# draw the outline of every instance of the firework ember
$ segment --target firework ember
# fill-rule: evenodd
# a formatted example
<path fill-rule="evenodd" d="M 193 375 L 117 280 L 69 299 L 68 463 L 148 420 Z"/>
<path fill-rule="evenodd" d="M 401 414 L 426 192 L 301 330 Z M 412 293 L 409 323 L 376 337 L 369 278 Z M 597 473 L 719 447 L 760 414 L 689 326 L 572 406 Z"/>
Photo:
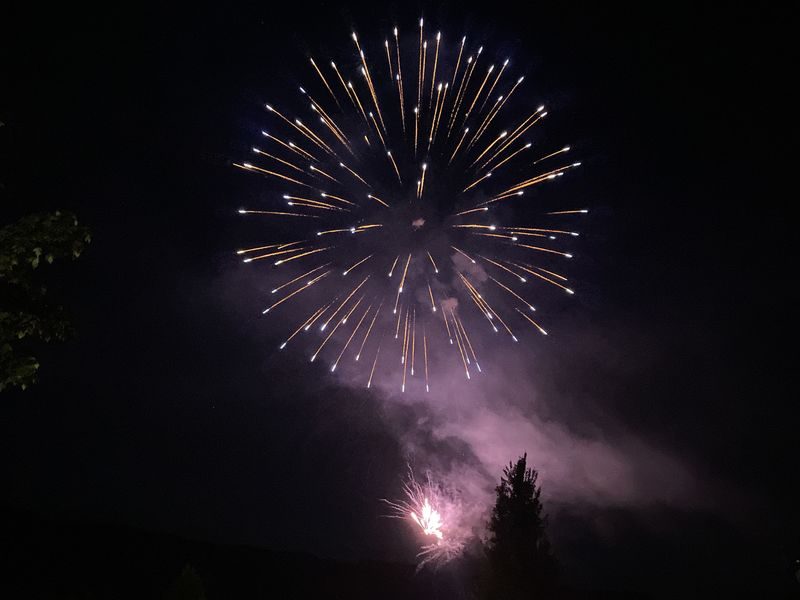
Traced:
<path fill-rule="evenodd" d="M 267 181 L 268 192 L 258 206 L 241 207 L 238 212 L 257 222 L 258 234 L 238 255 L 269 279 L 263 313 L 285 332 L 280 350 L 304 340 L 310 361 L 319 359 L 370 387 L 377 381 L 403 392 L 447 385 L 445 377 L 437 378 L 449 361 L 469 379 L 482 372 L 481 359 L 493 346 L 546 335 L 547 317 L 535 311 L 538 300 L 553 294 L 574 294 L 561 265 L 571 259 L 576 232 L 568 223 L 588 211 L 576 206 L 546 206 L 538 192 L 581 164 L 564 160 L 570 146 L 538 144 L 535 138 L 549 112 L 535 101 L 526 107 L 522 95 L 524 77 L 512 74 L 515 65 L 503 56 L 493 63 L 484 47 L 425 28 L 422 21 L 405 35 L 397 29 L 371 44 L 352 31 L 343 57 L 310 57 L 296 83 L 297 101 L 265 104 L 265 130 L 249 161 L 234 162 L 235 167 Z M 434 523 L 435 507 L 429 504 L 416 514 L 419 523 Z"/>
<path fill-rule="evenodd" d="M 440 540 L 444 538 L 441 530 L 442 524 L 441 516 L 437 510 L 433 509 L 427 496 L 423 501 L 422 509 L 419 516 L 413 510 L 410 514 L 411 518 L 421 527 L 425 535 L 433 535 Z"/>

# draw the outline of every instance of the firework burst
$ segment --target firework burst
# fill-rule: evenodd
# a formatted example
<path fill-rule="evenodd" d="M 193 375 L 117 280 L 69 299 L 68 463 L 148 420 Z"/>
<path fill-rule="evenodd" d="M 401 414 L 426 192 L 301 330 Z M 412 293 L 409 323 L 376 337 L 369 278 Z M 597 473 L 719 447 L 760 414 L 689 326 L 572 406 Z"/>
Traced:
<path fill-rule="evenodd" d="M 244 261 L 268 274 L 272 283 L 263 311 L 287 332 L 280 349 L 303 337 L 312 362 L 322 357 L 334 372 L 344 360 L 356 366 L 367 388 L 379 378 L 405 392 L 410 384 L 429 392 L 437 383 L 437 368 L 450 361 L 469 379 L 483 372 L 480 357 L 496 345 L 548 333 L 536 310 L 536 299 L 547 293 L 573 294 L 561 264 L 572 258 L 568 244 L 579 234 L 564 222 L 588 211 L 573 207 L 543 211 L 531 192 L 554 181 L 580 165 L 565 159 L 569 146 L 539 148 L 533 138 L 549 113 L 541 104 L 519 109 L 524 76 L 513 76 L 509 59 L 492 63 L 481 45 L 475 49 L 465 37 L 451 43 L 439 32 L 428 32 L 422 19 L 406 38 L 395 28 L 378 49 L 366 46 L 355 32 L 350 35 L 348 58 L 339 64 L 331 57 L 308 59 L 308 69 L 297 83 L 297 103 L 288 106 L 266 105 L 266 126 L 250 160 L 233 166 L 268 180 L 270 192 L 262 205 L 238 210 L 258 222 L 264 237 L 237 252 Z"/>
<path fill-rule="evenodd" d="M 391 509 L 390 517 L 400 519 L 412 525 L 421 540 L 420 544 L 418 569 L 429 565 L 435 567 L 445 564 L 462 553 L 468 534 L 462 522 L 462 511 L 458 493 L 434 481 L 431 473 L 427 472 L 424 482 L 417 481 L 410 466 L 403 486 L 404 498 L 399 500 L 383 500 Z"/>

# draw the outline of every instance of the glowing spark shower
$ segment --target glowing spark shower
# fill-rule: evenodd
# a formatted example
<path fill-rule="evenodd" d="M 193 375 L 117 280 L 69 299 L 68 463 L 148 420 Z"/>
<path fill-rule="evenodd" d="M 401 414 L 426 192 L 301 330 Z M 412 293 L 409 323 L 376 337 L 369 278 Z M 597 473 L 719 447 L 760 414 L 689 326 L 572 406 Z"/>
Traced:
<path fill-rule="evenodd" d="M 441 516 L 438 511 L 432 508 L 429 500 L 426 496 L 423 501 L 423 505 L 419 515 L 413 511 L 409 512 L 411 517 L 420 527 L 425 535 L 432 535 L 436 537 L 440 540 L 444 538 L 441 531 L 442 523 Z"/>
<path fill-rule="evenodd" d="M 437 566 L 447 562 L 462 552 L 469 533 L 465 523 L 464 512 L 457 492 L 434 480 L 432 474 L 428 471 L 423 482 L 417 481 L 410 466 L 403 487 L 404 498 L 397 500 L 383 500 L 391 509 L 390 517 L 405 521 L 414 527 L 420 540 L 420 547 L 418 569 L 428 565 Z"/>
<path fill-rule="evenodd" d="M 554 294 L 574 295 L 576 289 L 562 272 L 573 255 L 579 233 L 572 224 L 588 210 L 578 205 L 552 206 L 545 189 L 581 165 L 565 158 L 572 148 L 540 136 L 549 111 L 534 98 L 525 102 L 521 64 L 463 36 L 428 28 L 422 18 L 404 31 L 400 24 L 390 31 L 342 32 L 342 53 L 299 57 L 297 78 L 274 90 L 274 99 L 264 106 L 264 123 L 249 159 L 232 163 L 237 168 L 267 181 L 258 204 L 237 209 L 253 222 L 247 245 L 236 254 L 269 283 L 261 310 L 283 340 L 278 348 L 305 349 L 309 360 L 326 362 L 328 370 L 368 388 L 375 384 L 401 392 L 426 393 L 448 383 L 445 374 L 454 366 L 469 380 L 484 372 L 477 357 L 488 357 L 483 366 L 490 372 L 494 345 L 526 341 L 536 345 L 551 328 L 546 311 Z M 447 526 L 433 498 L 425 497 L 414 505 L 413 518 L 426 535 L 445 540 Z"/>

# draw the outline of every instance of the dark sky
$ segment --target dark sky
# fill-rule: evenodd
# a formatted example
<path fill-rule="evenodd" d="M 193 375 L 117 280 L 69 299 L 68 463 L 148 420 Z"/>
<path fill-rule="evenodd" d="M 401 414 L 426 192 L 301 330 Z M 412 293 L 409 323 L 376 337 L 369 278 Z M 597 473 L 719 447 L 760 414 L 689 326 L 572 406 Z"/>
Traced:
<path fill-rule="evenodd" d="M 381 41 L 394 22 L 411 29 L 421 10 L 377 5 L 288 4 L 277 9 L 266 3 L 256 9 L 224 6 L 178 13 L 146 10 L 19 14 L 11 31 L 1 75 L 3 224 L 26 212 L 57 208 L 73 209 L 93 230 L 93 243 L 60 288 L 78 329 L 76 340 L 42 351 L 41 384 L 28 392 L 2 394 L 0 450 L 7 503 L 44 514 L 122 523 L 212 540 L 310 551 L 325 556 L 411 560 L 413 548 L 403 529 L 381 519 L 377 498 L 396 495 L 405 460 L 403 437 L 422 408 L 347 389 L 318 370 L 313 378 L 298 375 L 299 357 L 275 356 L 276 335 L 261 319 L 255 283 L 231 254 L 245 232 L 236 212 L 254 185 L 229 165 L 246 154 L 263 122 L 262 105 L 301 64 L 306 51 L 341 47 L 352 27 Z M 658 461 L 636 478 L 643 493 L 630 503 L 563 501 L 550 526 L 568 576 L 578 584 L 654 591 L 712 581 L 780 589 L 798 550 L 797 403 L 789 384 L 794 325 L 788 208 L 792 191 L 778 191 L 786 126 L 778 101 L 789 42 L 777 11 L 739 7 L 721 11 L 669 4 L 629 10 L 572 4 L 535 8 L 449 3 L 423 11 L 428 22 L 454 37 L 474 33 L 529 64 L 537 95 L 558 111 L 559 138 L 575 141 L 585 165 L 575 192 L 593 207 L 577 276 L 589 293 L 561 313 L 562 337 L 535 367 L 538 423 L 558 421 L 577 438 L 593 436 L 628 456 L 639 439 L 691 473 L 693 493 L 675 498 Z"/>

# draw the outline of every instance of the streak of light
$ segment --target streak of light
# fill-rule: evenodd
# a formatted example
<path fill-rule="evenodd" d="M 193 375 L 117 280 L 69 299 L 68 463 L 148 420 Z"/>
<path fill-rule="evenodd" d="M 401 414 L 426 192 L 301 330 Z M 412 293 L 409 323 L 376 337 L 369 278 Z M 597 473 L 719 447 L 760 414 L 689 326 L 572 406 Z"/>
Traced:
<path fill-rule="evenodd" d="M 458 318 L 457 322 L 461 329 L 461 332 L 466 342 L 472 356 L 478 372 L 482 372 L 482 370 L 468 335 L 465 327 L 462 320 Z"/>
<path fill-rule="evenodd" d="M 492 169 L 496 171 L 500 167 L 504 164 L 509 161 L 520 153 L 529 148 L 533 145 L 530 143 L 526 143 L 526 144 L 492 167 Z"/>
<path fill-rule="evenodd" d="M 284 259 L 277 261 L 274 263 L 276 266 L 307 256 L 311 255 L 331 249 L 330 245 L 329 247 L 321 248 L 307 251 L 297 255 Z"/>
<path fill-rule="evenodd" d="M 517 246 L 524 248 L 547 253 L 550 253 L 566 257 L 567 258 L 572 258 L 572 254 L 556 250 L 525 244 L 520 244 L 517 244 Z"/>
<path fill-rule="evenodd" d="M 369 118 L 372 119 L 376 132 L 385 150 L 386 148 L 386 143 L 380 128 L 375 118 L 374 113 L 370 111 L 369 114 Z"/>
<path fill-rule="evenodd" d="M 323 82 L 326 88 L 329 92 L 333 98 L 337 105 L 341 110 L 341 106 L 339 103 L 338 99 L 331 88 L 326 79 L 318 67 L 313 58 L 309 58 L 310 62 L 317 73 Z"/>
<path fill-rule="evenodd" d="M 387 151 L 387 154 L 391 162 L 399 182 L 402 186 L 402 181 L 398 167 L 391 152 L 392 151 Z"/>
<path fill-rule="evenodd" d="M 468 119 L 488 80 L 491 74 L 494 70 L 494 65 L 490 65 L 488 69 L 484 79 L 480 85 L 472 102 L 469 108 L 466 113 L 465 117 L 465 121 Z"/>
<path fill-rule="evenodd" d="M 460 249 L 456 247 L 451 245 L 450 247 L 457 252 L 465 257 L 469 260 L 474 264 L 476 264 L 476 261 L 470 257 L 470 256 Z"/>
<path fill-rule="evenodd" d="M 490 279 L 500 287 L 516 298 L 528 307 L 530 310 L 535 312 L 535 307 L 510 288 L 506 286 L 493 277 L 489 276 Z"/>
<path fill-rule="evenodd" d="M 503 239 L 506 239 L 512 241 L 518 241 L 518 238 L 516 236 L 507 234 L 487 233 L 477 232 L 472 232 L 472 236 L 473 235 Z"/>
<path fill-rule="evenodd" d="M 342 274 L 344 276 L 348 275 L 349 273 L 350 272 L 371 258 L 375 254 L 370 254 L 352 265 L 345 270 Z"/>
<path fill-rule="evenodd" d="M 453 321 L 453 329 L 455 333 L 457 347 L 459 351 L 465 371 L 465 375 L 468 380 L 471 379 L 467 361 L 467 357 L 462 346 L 460 331 L 456 324 L 456 318 L 454 313 L 451 308 L 451 317 Z"/>
<path fill-rule="evenodd" d="M 389 49 L 389 43 L 387 38 L 384 45 L 386 53 L 390 80 L 394 80 L 394 76 L 391 55 Z"/>
<path fill-rule="evenodd" d="M 420 110 L 422 110 L 422 96 L 424 96 L 425 79 L 426 73 L 427 51 L 427 40 L 423 44 L 422 67 L 421 73 L 422 77 L 420 92 L 421 92 L 420 96 L 418 99 L 418 105 L 420 106 Z"/>
<path fill-rule="evenodd" d="M 247 171 L 254 171 L 288 181 L 292 183 L 313 189 L 313 186 L 282 174 L 258 167 L 255 166 L 249 163 L 233 163 L 234 166 Z"/>
<path fill-rule="evenodd" d="M 436 45 L 434 62 L 432 74 L 431 79 L 432 83 L 431 92 L 429 100 L 429 111 L 432 105 L 433 97 L 433 83 L 436 79 L 437 68 L 438 64 L 438 59 L 440 43 L 441 36 L 441 32 L 437 32 L 436 39 Z M 441 85 L 440 88 L 441 91 Z"/>
<path fill-rule="evenodd" d="M 279 286 L 271 290 L 271 295 L 290 285 L 308 276 L 313 273 L 330 265 L 331 263 L 329 262 L 322 265 L 316 267 L 302 274 Z"/>
<path fill-rule="evenodd" d="M 280 255 L 295 253 L 306 248 L 301 246 L 302 247 L 298 247 L 286 250 L 278 250 L 264 254 L 246 258 L 243 262 L 247 263 L 262 259 Z"/>
<path fill-rule="evenodd" d="M 321 331 L 324 331 L 328 325 L 342 309 L 357 291 L 364 285 L 371 275 L 367 275 L 358 285 L 356 285 L 346 298 L 342 301 L 336 309 L 331 315 L 323 324 L 321 327 Z"/>
<path fill-rule="evenodd" d="M 321 209 L 348 212 L 350 211 L 339 206 L 307 198 L 284 195 L 283 198 L 286 199 L 289 206 L 301 206 Z"/>
<path fill-rule="evenodd" d="M 545 213 L 545 214 L 550 215 L 555 215 L 578 214 L 585 214 L 589 212 L 588 209 L 576 209 L 574 210 L 567 210 L 557 211 Z"/>
<path fill-rule="evenodd" d="M 532 275 L 542 280 L 562 289 L 569 294 L 573 296 L 574 291 L 558 282 L 551 279 L 525 266 L 515 263 L 511 263 L 515 266 Z"/>
<path fill-rule="evenodd" d="M 283 303 L 287 301 L 294 296 L 299 293 L 309 288 L 330 273 L 330 271 L 326 271 L 326 272 L 322 274 L 311 280 L 304 285 L 274 303 L 265 309 L 261 314 L 267 314 L 271 310 Z"/>
<path fill-rule="evenodd" d="M 419 105 L 414 108 L 415 121 L 414 136 L 414 156 L 416 157 L 417 153 L 418 143 L 419 116 Z"/>
<path fill-rule="evenodd" d="M 431 263 L 434 268 L 435 273 L 438 274 L 439 272 L 438 268 L 430 252 L 427 252 L 427 254 L 429 258 Z"/>
<path fill-rule="evenodd" d="M 409 266 L 411 261 L 412 256 L 411 253 L 409 253 L 403 273 L 399 287 L 399 293 L 402 293 Z"/>
<path fill-rule="evenodd" d="M 353 32 L 352 37 L 356 45 L 362 64 L 362 72 L 365 77 L 381 124 L 384 131 L 386 131 L 386 129 L 373 83 L 365 55 L 359 44 L 357 35 Z"/>
<path fill-rule="evenodd" d="M 365 180 L 357 173 L 352 169 L 345 164 L 341 162 L 339 163 L 340 167 L 341 167 L 345 169 L 349 172 L 360 181 L 366 185 L 367 187 L 371 187 L 369 183 Z"/>
<path fill-rule="evenodd" d="M 404 99 L 404 94 L 402 78 L 401 62 L 398 32 L 396 26 L 393 31 L 395 40 L 396 55 L 397 61 L 397 73 L 396 78 L 398 90 L 402 128 L 405 136 L 406 126 L 405 122 Z"/>
<path fill-rule="evenodd" d="M 449 342 L 452 346 L 453 342 L 452 336 L 451 334 L 449 324 L 447 319 L 447 315 L 443 302 L 441 306 L 442 310 L 442 314 L 446 327 L 447 334 L 449 339 Z"/>
<path fill-rule="evenodd" d="M 525 133 L 547 115 L 546 111 L 542 112 L 545 108 L 541 106 L 512 132 L 504 143 L 500 145 L 493 155 L 488 159 L 485 164 L 488 164 L 497 157 L 517 139 Z"/>
<path fill-rule="evenodd" d="M 423 25 L 424 21 L 420 17 L 419 26 L 419 50 L 418 57 L 419 55 L 418 66 L 418 85 L 417 106 L 420 106 L 422 94 L 423 76 Z"/>
<path fill-rule="evenodd" d="M 302 241 L 298 241 L 280 244 L 278 243 L 267 245 L 236 250 L 236 254 L 238 255 L 261 250 L 275 248 L 281 249 L 289 246 L 298 244 L 304 242 Z"/>
<path fill-rule="evenodd" d="M 334 372 L 338 364 L 353 338 L 356 334 L 362 323 L 372 307 L 372 305 L 369 305 L 363 314 L 353 330 L 350 336 L 337 357 L 331 368 L 331 372 Z"/>
<path fill-rule="evenodd" d="M 399 259 L 399 254 L 394 260 L 390 269 L 388 273 L 388 277 L 392 277 L 393 272 L 396 265 Z"/>
<path fill-rule="evenodd" d="M 252 210 L 243 209 L 239 209 L 237 212 L 240 214 L 258 214 L 278 216 L 306 217 L 309 218 L 319 218 L 319 215 L 313 215 L 301 213 L 278 211 Z"/>
<path fill-rule="evenodd" d="M 348 89 L 352 92 L 353 97 L 355 100 L 364 120 L 369 124 L 369 120 L 362 104 L 354 87 L 349 80 L 347 84 Z"/>
<path fill-rule="evenodd" d="M 470 168 L 476 164 L 485 154 L 501 140 L 508 136 L 508 131 L 503 131 L 495 140 L 491 142 L 477 158 L 470 164 Z"/>
<path fill-rule="evenodd" d="M 369 379 L 367 384 L 367 388 L 368 390 L 371 386 L 372 381 L 375 370 L 377 364 L 378 358 L 380 351 L 380 343 L 377 348 L 376 354 L 375 357 L 370 373 Z"/>
<path fill-rule="evenodd" d="M 523 283 L 527 282 L 526 278 L 520 275 L 502 264 L 498 262 L 488 258 L 482 255 L 478 255 L 480 258 L 518 278 L 522 284 Z"/>
<path fill-rule="evenodd" d="M 408 316 L 409 312 L 406 308 L 406 316 L 404 330 L 403 357 L 402 355 L 401 361 L 403 365 L 403 371 L 401 391 L 404 393 L 405 391 L 406 377 L 408 363 L 405 359 L 406 357 L 408 333 Z"/>
<path fill-rule="evenodd" d="M 488 123 L 493 117 L 495 109 L 499 106 L 503 99 L 502 95 L 497 98 L 497 99 L 485 117 L 484 120 L 477 129 L 473 137 L 468 145 L 468 149 L 471 149 L 488 127 Z M 487 94 L 487 101 L 489 96 Z"/>
<path fill-rule="evenodd" d="M 285 142 L 274 136 L 265 131 L 261 131 L 263 136 L 276 142 L 292 152 L 304 158 L 317 161 L 317 159 L 310 153 L 298 146 L 292 142 Z"/>
<path fill-rule="evenodd" d="M 333 301 L 325 305 L 315 317 L 304 327 L 304 331 L 309 331 L 316 321 L 322 317 L 332 305 Z"/>
<path fill-rule="evenodd" d="M 570 146 L 566 146 L 556 151 L 541 157 L 533 162 L 534 165 L 540 162 L 559 154 L 568 152 L 570 150 Z"/>
<path fill-rule="evenodd" d="M 538 323 L 531 318 L 525 313 L 517 308 L 514 309 L 538 329 L 540 333 L 544 335 L 548 335 L 547 331 L 542 328 Z"/>
<path fill-rule="evenodd" d="M 437 89 L 436 102 L 433 115 L 431 119 L 431 125 L 429 134 L 428 139 L 428 151 L 430 151 L 430 148 L 433 141 L 433 136 L 434 130 L 436 123 L 436 116 L 438 112 L 443 86 L 440 82 L 439 85 L 434 87 L 438 88 Z M 433 91 L 434 86 L 432 82 L 431 95 Z"/>
<path fill-rule="evenodd" d="M 465 210 L 455 214 L 455 216 L 462 216 L 468 214 L 470 214 L 476 212 L 485 212 L 489 210 L 488 207 L 480 207 L 476 208 Z"/>
<path fill-rule="evenodd" d="M 389 208 L 389 205 L 384 201 L 376 196 L 372 195 L 373 194 L 368 194 L 367 197 L 373 200 L 374 200 L 382 205 L 387 208 Z"/>
<path fill-rule="evenodd" d="M 276 115 L 312 142 L 312 143 L 325 151 L 335 155 L 331 149 L 307 127 L 298 119 L 291 121 L 285 116 L 271 105 L 267 103 L 266 109 Z"/>
<path fill-rule="evenodd" d="M 489 200 L 480 204 L 480 206 L 485 206 L 499 201 L 505 199 L 512 197 L 519 197 L 524 195 L 524 191 L 518 191 L 514 192 L 508 193 L 498 195 L 493 197 Z"/>
<path fill-rule="evenodd" d="M 484 180 L 491 177 L 492 176 L 492 172 L 488 172 L 467 186 L 462 192 L 463 193 L 474 187 Z"/>
<path fill-rule="evenodd" d="M 395 339 L 398 339 L 399 335 L 400 321 L 401 323 L 402 317 L 402 306 L 398 314 L 395 306 L 395 311 L 393 312 L 397 313 L 397 318 L 395 335 Z"/>
<path fill-rule="evenodd" d="M 455 81 L 460 64 L 466 39 L 466 36 L 463 36 L 461 42 L 459 51 L 456 65 L 453 74 L 451 85 L 455 86 Z"/>
<path fill-rule="evenodd" d="M 482 111 L 495 88 L 499 80 L 507 66 L 509 62 L 509 59 L 506 59 L 503 64 L 496 77 L 488 92 L 484 101 L 479 110 L 479 112 Z"/>
<path fill-rule="evenodd" d="M 383 303 L 382 300 L 375 312 L 368 328 L 363 339 L 360 347 L 358 352 L 355 357 L 355 362 L 359 361 L 362 352 L 380 312 Z"/>
<path fill-rule="evenodd" d="M 465 69 L 454 100 L 448 124 L 448 133 L 447 137 L 449 138 L 451 131 L 457 119 L 457 114 L 461 103 L 462 93 L 464 90 L 464 86 L 473 63 L 473 57 L 470 55 L 467 59 Z"/>
<path fill-rule="evenodd" d="M 313 165 L 310 165 L 309 168 L 312 172 L 317 173 L 318 173 L 326 178 L 335 182 L 340 185 L 340 182 L 335 178 L 326 172 L 318 168 Z"/>
<path fill-rule="evenodd" d="M 327 193 L 323 192 L 319 195 L 324 198 L 330 198 L 337 201 L 344 203 L 350 206 L 359 206 L 355 203 L 341 197 Z"/>
<path fill-rule="evenodd" d="M 347 314 L 332 327 L 330 331 L 313 354 L 310 361 L 314 362 L 316 358 L 327 343 L 341 325 L 345 324 L 347 320 L 352 313 L 359 305 L 363 299 L 363 295 L 351 308 Z"/>
<path fill-rule="evenodd" d="M 289 342 L 313 320 L 323 309 L 323 307 L 319 307 L 283 342 L 279 347 L 280 350 L 283 350 Z"/>
<path fill-rule="evenodd" d="M 563 173 L 568 169 L 580 166 L 580 163 L 575 163 L 563 166 L 545 173 L 541 174 L 518 183 L 500 193 L 504 194 L 520 190 L 540 183 L 545 181 L 552 180 L 564 174 Z"/>
<path fill-rule="evenodd" d="M 462 80 L 463 88 L 462 93 L 453 113 L 454 123 L 457 119 L 458 113 L 469 88 L 469 84 L 474 71 L 483 49 L 482 45 L 478 50 L 474 58 L 471 55 L 468 59 L 469 66 L 465 72 L 465 79 Z"/>
<path fill-rule="evenodd" d="M 438 108 L 438 114 L 435 113 L 434 118 L 435 123 L 433 131 L 432 141 L 435 141 L 438 131 L 441 118 L 447 98 L 448 89 L 450 84 L 446 82 L 444 86 L 444 91 L 442 96 L 442 100 Z"/>
<path fill-rule="evenodd" d="M 415 374 L 415 350 L 416 328 L 416 313 L 414 308 L 411 329 L 411 365 L 410 374 L 413 378 Z"/>
<path fill-rule="evenodd" d="M 469 128 L 465 128 L 460 139 L 453 152 L 448 162 L 448 164 L 452 163 L 466 136 L 469 131 Z"/>
<path fill-rule="evenodd" d="M 568 281 L 567 277 L 566 277 L 562 275 L 537 266 L 535 268 L 546 273 L 562 280 L 563 281 Z"/>
<path fill-rule="evenodd" d="M 330 65 L 336 73 L 339 80 L 347 95 L 354 107 L 356 107 L 356 104 L 350 89 L 345 82 L 335 63 L 331 61 Z"/>
<path fill-rule="evenodd" d="M 254 153 L 266 156 L 291 168 L 299 172 L 304 172 L 302 169 L 291 163 L 255 147 L 252 148 Z"/>
<path fill-rule="evenodd" d="M 428 362 L 427 344 L 426 333 L 423 326 L 423 344 L 424 360 L 425 380 L 426 392 L 430 392 L 429 385 Z"/>
<path fill-rule="evenodd" d="M 524 76 L 518 78 L 516 82 L 509 92 L 509 93 L 502 97 L 502 100 L 498 106 L 489 112 L 488 118 L 487 118 L 482 126 L 483 130 L 478 132 L 478 136 L 483 134 L 500 111 L 507 102 L 517 88 L 524 80 Z"/>

